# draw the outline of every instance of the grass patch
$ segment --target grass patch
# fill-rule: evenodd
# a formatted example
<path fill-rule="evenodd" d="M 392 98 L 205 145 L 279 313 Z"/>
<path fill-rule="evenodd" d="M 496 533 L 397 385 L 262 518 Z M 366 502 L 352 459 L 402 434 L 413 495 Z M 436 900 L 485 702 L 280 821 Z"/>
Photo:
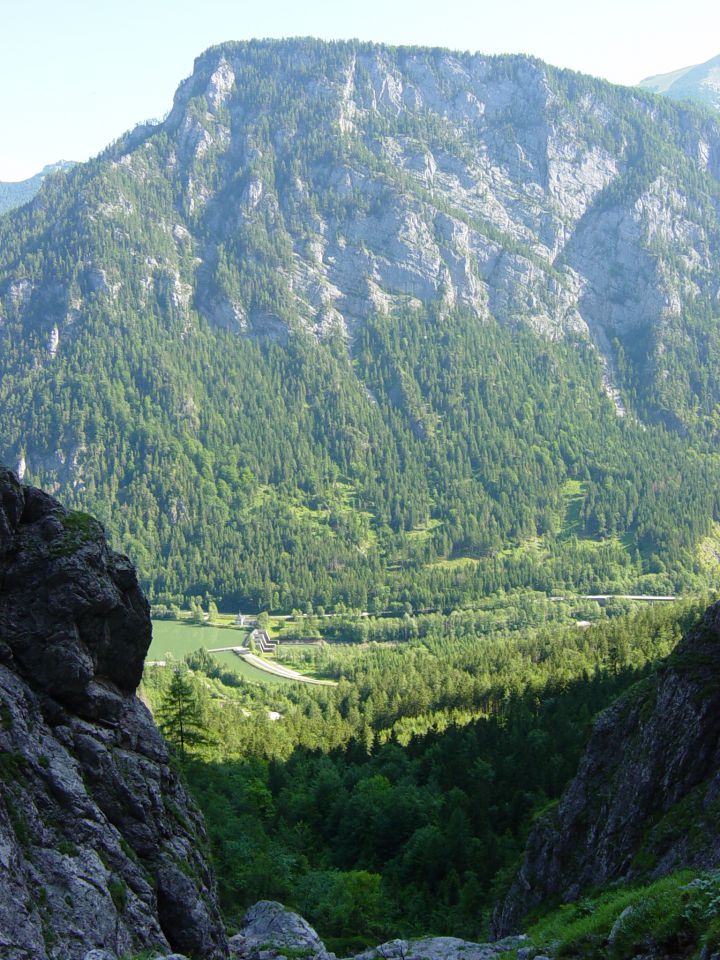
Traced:
<path fill-rule="evenodd" d="M 64 532 L 54 540 L 50 547 L 50 557 L 70 556 L 85 544 L 98 539 L 103 535 L 103 529 L 99 522 L 89 514 L 78 511 L 71 511 L 59 517 Z"/>
<path fill-rule="evenodd" d="M 208 650 L 218 647 L 247 645 L 249 635 L 246 631 L 229 629 L 223 626 L 203 625 L 181 621 L 153 620 L 153 639 L 147 655 L 148 660 L 182 661 L 186 654 L 193 653 L 201 648 Z M 294 681 L 268 673 L 246 662 L 230 650 L 212 654 L 213 658 L 224 668 L 250 681 L 268 683 L 290 683 Z"/>
<path fill-rule="evenodd" d="M 579 957 L 601 960 L 628 960 L 636 955 L 649 952 L 672 955 L 690 955 L 720 932 L 720 871 L 698 875 L 690 871 L 681 871 L 647 885 L 621 888 L 586 897 L 576 903 L 562 906 L 534 923 L 528 930 L 529 941 L 542 952 L 550 951 L 556 957 Z"/>
<path fill-rule="evenodd" d="M 115 907 L 118 913 L 124 913 L 127 907 L 128 901 L 128 889 L 126 883 L 120 878 L 111 878 L 108 883 L 108 891 Z"/>
<path fill-rule="evenodd" d="M 560 534 L 560 539 L 568 539 L 572 537 L 585 538 L 585 528 L 581 520 L 581 510 L 586 494 L 586 488 L 587 484 L 581 481 L 572 479 L 565 482 L 562 489 L 563 505 L 563 516 L 561 517 Z"/>
<path fill-rule="evenodd" d="M 697 556 L 700 563 L 705 569 L 717 575 L 720 564 L 720 523 L 714 521 L 707 536 L 700 541 L 697 547 Z"/>
<path fill-rule="evenodd" d="M 413 542 L 423 543 L 430 539 L 433 533 L 438 527 L 442 526 L 442 521 L 434 518 L 430 518 L 427 524 L 421 525 L 406 532 L 405 536 L 409 541 Z"/>
<path fill-rule="evenodd" d="M 27 852 L 30 847 L 30 830 L 24 814 L 22 810 L 10 796 L 6 795 L 4 800 L 9 819 L 17 840 L 23 850 Z"/>
<path fill-rule="evenodd" d="M 182 660 L 186 654 L 192 653 L 200 648 L 207 649 L 232 646 L 244 646 L 247 642 L 248 636 L 247 632 L 239 629 L 230 631 L 226 627 L 211 625 L 203 625 L 184 621 L 152 620 L 153 636 L 147 656 L 148 660 L 160 660 L 167 659 Z M 224 666 L 232 664 L 237 657 L 230 652 L 228 661 L 222 660 Z M 222 655 L 217 653 L 216 657 L 220 660 Z"/>
<path fill-rule="evenodd" d="M 472 566 L 477 566 L 479 560 L 469 557 L 458 557 L 456 558 L 450 558 L 440 559 L 427 565 L 428 567 L 438 569 L 454 569 Z"/>
<path fill-rule="evenodd" d="M 56 848 L 59 853 L 65 856 L 75 858 L 79 856 L 79 851 L 76 845 L 70 841 L 62 840 L 57 844 Z"/>
<path fill-rule="evenodd" d="M 0 728 L 5 731 L 9 731 L 12 727 L 13 723 L 12 715 L 10 709 L 4 701 L 0 701 Z"/>
<path fill-rule="evenodd" d="M 2 752 L 0 755 L 0 783 L 7 783 L 16 782 L 23 779 L 23 772 L 26 766 L 26 759 L 22 754 L 15 752 Z"/>

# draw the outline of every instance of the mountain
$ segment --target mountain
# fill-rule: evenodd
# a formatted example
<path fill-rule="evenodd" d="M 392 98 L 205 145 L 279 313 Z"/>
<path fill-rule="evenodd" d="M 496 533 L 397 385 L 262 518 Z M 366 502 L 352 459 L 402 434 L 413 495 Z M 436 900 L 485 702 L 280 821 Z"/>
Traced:
<path fill-rule="evenodd" d="M 0 215 L 27 203 L 36 195 L 48 175 L 71 169 L 74 163 L 66 161 L 60 161 L 53 164 L 46 165 L 41 172 L 25 180 L 16 182 L 0 182 Z"/>
<path fill-rule="evenodd" d="M 670 73 L 649 77 L 640 82 L 639 87 L 679 100 L 690 100 L 720 110 L 720 55 L 702 64 L 686 67 Z"/>
<path fill-rule="evenodd" d="M 115 542 L 133 554 L 152 601 L 212 593 L 226 604 L 287 610 L 307 603 L 384 609 L 392 602 L 450 609 L 480 594 L 517 587 L 655 593 L 706 585 L 712 574 L 720 484 L 718 302 L 720 122 L 695 109 L 522 58 L 307 40 L 226 43 L 199 56 L 166 121 L 134 129 L 93 161 L 46 181 L 34 201 L 0 221 L 0 456 L 28 478 L 101 517 Z"/>
<path fill-rule="evenodd" d="M 720 833 L 717 816 L 720 786 L 720 603 L 708 608 L 700 624 L 689 633 L 657 672 L 631 689 L 596 720 L 590 741 L 577 773 L 558 804 L 538 820 L 530 833 L 523 863 L 504 902 L 495 913 L 495 929 L 500 935 L 518 929 L 526 913 L 541 904 L 576 901 L 586 892 L 660 877 L 683 868 L 716 869 L 720 855 Z"/>
<path fill-rule="evenodd" d="M 108 549 L 101 526 L 90 516 L 69 512 L 39 489 L 21 486 L 14 475 L 0 470 L 0 832 L 0 856 L 3 865 L 0 904 L 0 954 L 7 960 L 63 958 L 82 960 L 90 948 L 108 948 L 113 956 L 172 948 L 203 958 L 227 957 L 227 945 L 215 898 L 214 883 L 204 852 L 206 842 L 202 820 L 169 762 L 167 751 L 146 707 L 135 695 L 151 633 L 148 604 L 139 589 L 132 563 Z"/>

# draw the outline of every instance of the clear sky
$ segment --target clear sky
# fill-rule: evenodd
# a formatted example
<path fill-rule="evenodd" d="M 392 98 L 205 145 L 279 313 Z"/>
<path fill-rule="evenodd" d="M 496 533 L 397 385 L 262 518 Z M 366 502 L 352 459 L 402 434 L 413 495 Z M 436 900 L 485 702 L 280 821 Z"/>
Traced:
<path fill-rule="evenodd" d="M 0 0 L 0 122 L 2 126 L 0 180 L 18 180 L 34 174 L 46 163 L 61 159 L 85 160 L 138 121 L 161 116 L 169 109 L 177 83 L 191 72 L 194 58 L 210 45 L 228 40 L 312 35 L 327 38 L 359 38 L 395 44 L 422 44 L 493 53 L 529 53 L 551 62 L 631 85 L 646 76 L 705 61 L 720 54 L 720 2 L 716 0 L 437 0 L 362 0 L 353 4 L 339 0 Z"/>

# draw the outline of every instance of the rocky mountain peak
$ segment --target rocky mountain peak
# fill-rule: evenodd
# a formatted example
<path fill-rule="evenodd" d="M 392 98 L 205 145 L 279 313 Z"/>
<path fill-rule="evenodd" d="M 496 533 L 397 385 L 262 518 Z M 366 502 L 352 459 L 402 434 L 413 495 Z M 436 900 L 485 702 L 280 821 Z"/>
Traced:
<path fill-rule="evenodd" d="M 610 337 L 677 314 L 687 283 L 661 269 L 646 253 L 668 229 L 682 246 L 694 228 L 689 207 L 669 190 L 661 161 L 645 182 L 621 187 L 637 158 L 629 132 L 613 120 L 613 89 L 522 56 L 493 57 L 435 49 L 301 39 L 221 44 L 198 57 L 192 75 L 179 86 L 171 113 L 160 127 L 143 127 L 115 146 L 109 155 L 139 170 L 155 160 L 154 138 L 164 133 L 172 143 L 163 165 L 180 176 L 181 202 L 199 261 L 191 304 L 214 324 L 266 335 L 297 324 L 322 336 L 337 330 L 349 335 L 372 313 L 441 304 L 447 309 L 461 306 L 508 323 L 525 322 L 554 337 L 577 331 L 590 337 L 605 359 L 609 381 L 614 371 Z M 277 268 L 272 295 L 266 288 L 249 297 L 242 263 L 265 233 L 273 239 L 261 256 Z M 717 176 L 720 166 L 720 139 L 716 128 L 681 146 Z M 656 112 L 651 98 L 627 90 L 626 105 L 645 118 Z M 714 295 L 696 269 L 692 296 Z M 223 264 L 228 258 L 238 268 L 237 283 Z M 623 191 L 629 204 L 609 212 Z M 672 207 L 672 223 L 661 222 Z"/>

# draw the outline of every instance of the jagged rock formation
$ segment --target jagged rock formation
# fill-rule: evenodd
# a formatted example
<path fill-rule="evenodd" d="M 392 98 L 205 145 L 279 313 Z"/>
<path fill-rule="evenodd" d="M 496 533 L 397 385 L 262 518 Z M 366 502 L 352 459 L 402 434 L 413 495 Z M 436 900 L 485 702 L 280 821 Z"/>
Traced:
<path fill-rule="evenodd" d="M 201 818 L 168 764 L 167 751 L 147 709 L 135 695 L 150 637 L 149 609 L 129 560 L 109 550 L 101 526 L 87 515 L 70 513 L 42 491 L 21 485 L 14 474 L 0 469 L 0 887 L 0 957 L 7 960 L 82 960 L 89 947 L 105 948 L 114 956 L 151 947 L 166 951 L 170 947 L 210 960 L 227 956 L 227 946 L 216 903 L 212 877 L 203 854 L 205 839 Z"/>
<path fill-rule="evenodd" d="M 260 901 L 247 911 L 240 932 L 230 939 L 231 955 L 242 960 L 272 960 L 276 957 L 286 955 L 312 957 L 318 960 L 335 960 L 335 955 L 328 952 L 314 929 L 301 917 L 274 901 Z"/>
<path fill-rule="evenodd" d="M 657 673 L 628 692 L 598 718 L 580 768 L 556 808 L 543 817 L 531 831 L 522 866 L 505 901 L 496 908 L 494 930 L 501 935 L 518 929 L 526 912 L 544 902 L 574 902 L 586 889 L 644 877 L 653 878 L 685 867 L 710 868 L 720 864 L 720 603 L 709 608 L 698 626 L 691 631 Z"/>

